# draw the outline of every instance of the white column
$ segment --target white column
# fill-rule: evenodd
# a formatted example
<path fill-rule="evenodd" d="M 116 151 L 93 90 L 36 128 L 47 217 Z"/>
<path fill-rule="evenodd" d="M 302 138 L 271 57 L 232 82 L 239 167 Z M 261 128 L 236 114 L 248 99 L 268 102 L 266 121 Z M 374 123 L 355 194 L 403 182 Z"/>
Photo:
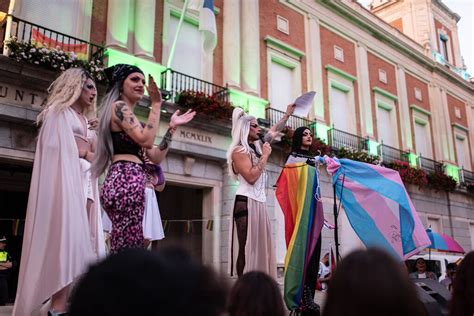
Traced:
<path fill-rule="evenodd" d="M 134 34 L 133 48 L 135 56 L 144 57 L 154 59 L 153 51 L 154 47 L 155 19 L 155 0 L 141 0 L 135 2 L 135 14 L 134 25 L 135 25 L 133 34 Z"/>
<path fill-rule="evenodd" d="M 451 36 L 452 34 L 451 42 L 453 46 L 454 59 L 453 64 L 456 67 L 461 68 L 463 65 L 460 49 L 459 37 L 457 25 L 450 30 L 452 31 Z"/>
<path fill-rule="evenodd" d="M 316 91 L 316 96 L 314 102 L 314 110 L 310 112 L 310 120 L 315 118 L 318 120 L 324 122 L 324 100 L 323 77 L 324 75 L 322 66 L 320 32 L 319 20 L 315 16 L 309 15 L 306 20 L 306 39 L 308 50 L 307 58 L 308 70 L 308 84 L 309 90 L 313 90 Z"/>
<path fill-rule="evenodd" d="M 129 25 L 129 12 L 131 8 L 130 4 L 130 0 L 108 0 L 107 22 L 107 26 L 106 47 L 115 47 L 124 49 L 128 50 L 127 45 L 128 41 Z"/>
<path fill-rule="evenodd" d="M 467 120 L 469 132 L 469 148 L 470 152 L 471 166 L 469 166 L 470 170 L 473 170 L 474 166 L 474 103 L 471 102 L 471 103 L 467 105 L 466 110 L 467 116 Z M 466 169 L 468 168 L 466 165 Z"/>
<path fill-rule="evenodd" d="M 408 102 L 408 97 L 405 72 L 403 67 L 397 65 L 397 81 L 398 101 L 400 126 L 401 132 L 401 136 L 402 150 L 413 150 L 412 128 L 411 125 L 412 118 L 410 114 L 410 110 Z"/>
<path fill-rule="evenodd" d="M 241 21 L 241 33 L 245 35 L 241 37 L 242 80 L 242 87 L 245 92 L 256 95 L 260 95 L 260 72 L 259 29 L 259 0 L 246 0 L 241 2 L 242 6 Z"/>
<path fill-rule="evenodd" d="M 437 160 L 446 160 L 446 157 L 448 157 L 446 134 L 442 132 L 444 129 L 444 124 L 442 118 L 443 115 L 441 109 L 442 108 L 441 93 L 440 88 L 431 82 L 429 85 L 429 99 L 431 111 L 432 113 L 431 120 L 433 135 L 433 145 L 435 156 Z"/>
<path fill-rule="evenodd" d="M 241 47 L 240 40 L 241 42 L 240 31 L 240 0 L 226 0 L 223 11 L 223 75 L 224 83 L 226 83 L 230 86 L 240 88 L 241 83 L 240 79 L 241 71 Z"/>
<path fill-rule="evenodd" d="M 374 130 L 372 117 L 373 117 L 371 102 L 371 95 L 369 75 L 369 69 L 368 62 L 367 49 L 363 44 L 358 43 L 356 52 L 357 64 L 357 71 L 359 79 L 358 84 L 360 115 L 360 120 L 362 136 L 365 137 L 367 136 L 373 139 L 374 135 Z"/>

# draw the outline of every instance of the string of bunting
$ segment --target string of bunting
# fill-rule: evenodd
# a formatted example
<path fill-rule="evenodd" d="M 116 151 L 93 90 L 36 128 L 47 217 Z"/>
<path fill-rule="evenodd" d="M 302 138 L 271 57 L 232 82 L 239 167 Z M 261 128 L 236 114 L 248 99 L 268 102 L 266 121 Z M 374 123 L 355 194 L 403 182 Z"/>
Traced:
<path fill-rule="evenodd" d="M 195 223 L 200 223 L 207 222 L 206 225 L 206 230 L 211 231 L 213 231 L 214 225 L 214 220 L 210 219 L 194 219 L 190 220 L 162 220 L 163 228 L 163 229 L 166 233 L 169 229 L 171 224 L 180 224 L 178 225 L 184 224 L 184 229 L 185 233 L 191 233 L 193 232 Z"/>
<path fill-rule="evenodd" d="M 214 219 L 192 219 L 190 220 L 162 220 L 163 228 L 166 233 L 169 229 L 171 224 L 175 225 L 176 224 L 180 224 L 178 225 L 184 224 L 184 229 L 185 233 L 192 233 L 196 224 L 197 223 L 201 223 L 206 222 L 206 230 L 213 231 L 214 227 Z M 0 221 L 11 221 L 12 225 L 12 236 L 19 236 L 23 235 L 25 220 L 23 219 L 4 218 L 0 218 Z"/>

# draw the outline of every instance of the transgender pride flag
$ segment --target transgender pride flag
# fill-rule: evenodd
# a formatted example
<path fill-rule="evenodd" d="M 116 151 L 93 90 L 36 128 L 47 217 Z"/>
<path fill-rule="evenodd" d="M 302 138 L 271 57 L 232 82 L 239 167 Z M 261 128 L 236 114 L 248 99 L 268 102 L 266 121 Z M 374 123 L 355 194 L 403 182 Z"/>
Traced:
<path fill-rule="evenodd" d="M 357 235 L 367 247 L 377 247 L 382 248 L 404 260 L 417 253 L 431 244 L 430 240 L 419 218 L 397 171 L 391 169 L 347 159 L 338 159 L 325 156 L 324 159 L 327 165 L 328 172 L 332 175 L 333 182 L 336 186 L 336 193 L 343 206 L 350 223 Z"/>

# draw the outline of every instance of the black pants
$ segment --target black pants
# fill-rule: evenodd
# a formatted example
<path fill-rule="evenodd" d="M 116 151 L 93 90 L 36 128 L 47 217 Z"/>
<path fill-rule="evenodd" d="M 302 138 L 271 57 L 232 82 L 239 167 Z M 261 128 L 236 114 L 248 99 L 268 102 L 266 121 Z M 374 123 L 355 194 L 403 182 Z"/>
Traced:
<path fill-rule="evenodd" d="M 320 259 L 321 247 L 321 233 L 316 244 L 313 254 L 310 259 L 306 272 L 306 276 L 303 290 L 302 303 L 303 310 L 301 315 L 306 316 L 319 316 L 320 313 L 318 305 L 314 303 L 314 298 L 316 289 L 316 285 L 318 277 L 319 263 Z"/>
<path fill-rule="evenodd" d="M 9 297 L 8 296 L 8 285 L 6 276 L 0 274 L 0 306 L 5 305 L 7 302 Z"/>

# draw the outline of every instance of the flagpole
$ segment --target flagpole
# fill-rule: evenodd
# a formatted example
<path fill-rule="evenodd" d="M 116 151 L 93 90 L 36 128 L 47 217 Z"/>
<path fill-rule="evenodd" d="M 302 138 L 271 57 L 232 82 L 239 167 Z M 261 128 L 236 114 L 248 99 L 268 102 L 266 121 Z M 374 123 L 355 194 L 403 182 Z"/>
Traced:
<path fill-rule="evenodd" d="M 166 65 L 167 69 L 171 69 L 171 65 L 173 60 L 176 47 L 178 38 L 184 19 L 187 9 L 189 1 L 190 0 L 185 0 L 180 18 L 176 31 L 173 42 L 171 46 L 170 51 L 168 56 L 167 67 Z M 167 75 L 166 82 L 167 86 L 164 88 L 167 90 L 171 90 L 171 77 L 171 73 L 167 71 Z"/>
<path fill-rule="evenodd" d="M 333 203 L 334 225 L 335 226 L 334 230 L 335 248 L 336 254 L 336 258 L 335 262 L 338 263 L 339 263 L 339 250 L 338 231 L 338 220 L 336 194 L 336 184 L 333 184 Z"/>

